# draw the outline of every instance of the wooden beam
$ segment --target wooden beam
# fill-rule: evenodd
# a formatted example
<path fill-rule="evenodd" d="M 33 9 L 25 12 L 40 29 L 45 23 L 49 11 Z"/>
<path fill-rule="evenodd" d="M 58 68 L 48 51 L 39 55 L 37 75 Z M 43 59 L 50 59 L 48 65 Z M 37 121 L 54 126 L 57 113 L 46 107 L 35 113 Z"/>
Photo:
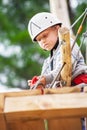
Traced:
<path fill-rule="evenodd" d="M 55 128 L 55 130 L 59 129 L 62 130 L 64 129 L 67 130 L 67 126 L 65 121 L 69 122 L 68 127 L 71 130 L 77 130 L 77 129 L 81 130 L 81 117 L 87 117 L 87 102 L 86 104 L 87 97 L 87 93 L 79 93 L 61 94 L 55 94 L 37 95 L 29 95 L 28 92 L 30 93 L 31 92 L 27 90 L 27 91 L 16 92 L 10 93 L 12 92 L 5 93 L 1 95 L 0 96 L 1 97 L 0 100 L 1 104 L 0 105 L 0 120 L 2 124 L 0 127 L 1 130 L 16 130 L 14 129 L 21 130 L 19 129 L 28 130 L 35 130 L 37 127 L 37 130 L 40 130 L 40 126 L 42 130 L 45 130 L 45 126 L 44 119 L 48 122 L 48 129 L 51 130 L 54 128 Z M 34 93 L 32 92 L 32 94 L 36 94 Z M 67 87 L 63 87 L 66 88 L 67 90 Z M 73 124 L 73 128 L 72 126 Z M 7 129 L 6 127 L 7 125 Z M 62 126 L 64 127 L 61 127 Z"/>
<path fill-rule="evenodd" d="M 8 119 L 8 122 L 14 120 L 20 120 L 21 118 L 36 119 L 56 118 L 73 117 L 86 117 L 87 115 L 87 93 L 73 93 L 71 94 L 61 94 L 45 95 L 31 96 L 13 97 L 6 97 L 5 102 L 4 111 L 6 118 L 7 121 Z"/>
<path fill-rule="evenodd" d="M 59 36 L 59 41 L 63 42 L 61 44 L 61 54 L 62 64 L 66 63 L 65 64 L 65 65 L 62 70 L 61 73 L 61 81 L 62 79 L 65 83 L 64 87 L 65 86 L 70 86 L 71 84 L 71 80 L 72 68 L 71 57 L 71 53 L 70 38 L 70 34 L 69 29 L 68 29 L 65 27 L 61 27 L 58 32 Z"/>
<path fill-rule="evenodd" d="M 0 94 L 0 130 L 7 130 L 6 125 L 6 123 L 4 115 L 4 95 L 2 94 Z"/>
<path fill-rule="evenodd" d="M 67 129 L 72 130 L 82 130 L 81 121 L 81 119 L 79 118 L 61 118 L 59 119 L 49 119 L 48 122 L 48 130 L 69 130 Z"/>

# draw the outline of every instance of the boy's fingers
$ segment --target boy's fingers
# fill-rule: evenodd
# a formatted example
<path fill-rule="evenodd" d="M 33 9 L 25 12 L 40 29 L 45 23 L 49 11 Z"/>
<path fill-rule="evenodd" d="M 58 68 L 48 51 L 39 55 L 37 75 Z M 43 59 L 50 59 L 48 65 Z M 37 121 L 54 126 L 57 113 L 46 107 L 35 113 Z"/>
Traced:
<path fill-rule="evenodd" d="M 31 83 L 31 80 L 26 81 L 29 83 Z"/>

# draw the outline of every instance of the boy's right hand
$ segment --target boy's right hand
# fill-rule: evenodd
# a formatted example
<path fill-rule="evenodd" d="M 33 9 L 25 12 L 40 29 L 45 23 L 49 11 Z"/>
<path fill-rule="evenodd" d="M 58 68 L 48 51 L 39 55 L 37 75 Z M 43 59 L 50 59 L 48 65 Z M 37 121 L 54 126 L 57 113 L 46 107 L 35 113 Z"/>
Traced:
<path fill-rule="evenodd" d="M 39 79 L 40 77 L 39 76 L 35 76 L 31 79 L 33 80 L 28 80 L 28 86 L 31 88 L 33 88 L 36 83 Z M 38 84 L 37 88 L 41 88 L 41 87 L 45 88 L 46 82 L 46 78 L 43 76 L 40 80 L 39 84 Z"/>
<path fill-rule="evenodd" d="M 31 79 L 33 80 L 28 80 L 28 85 L 30 88 L 34 86 L 38 80 L 40 78 L 37 76 L 35 76 Z"/>

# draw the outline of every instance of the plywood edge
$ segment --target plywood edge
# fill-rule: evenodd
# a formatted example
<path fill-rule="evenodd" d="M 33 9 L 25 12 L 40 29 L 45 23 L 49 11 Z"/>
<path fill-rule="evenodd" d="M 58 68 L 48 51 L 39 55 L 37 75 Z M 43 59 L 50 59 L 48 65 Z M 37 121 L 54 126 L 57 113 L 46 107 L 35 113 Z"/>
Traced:
<path fill-rule="evenodd" d="M 4 112 L 4 107 L 5 99 L 4 94 L 0 94 L 0 130 L 7 130 L 6 126 L 6 122 Z"/>

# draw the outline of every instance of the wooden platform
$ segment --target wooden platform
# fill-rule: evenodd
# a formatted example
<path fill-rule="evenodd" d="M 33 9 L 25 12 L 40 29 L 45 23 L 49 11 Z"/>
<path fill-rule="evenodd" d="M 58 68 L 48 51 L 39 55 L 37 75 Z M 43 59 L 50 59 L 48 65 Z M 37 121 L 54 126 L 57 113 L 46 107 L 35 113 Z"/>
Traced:
<path fill-rule="evenodd" d="M 32 90 L 32 93 L 30 94 L 29 90 L 25 90 L 27 91 L 15 92 L 4 93 L 0 94 L 0 130 L 81 130 L 81 118 L 83 117 L 87 117 L 87 93 L 77 93 L 54 94 L 36 95 L 39 93 L 38 90 Z M 35 96 L 34 92 L 37 91 L 37 93 Z"/>

